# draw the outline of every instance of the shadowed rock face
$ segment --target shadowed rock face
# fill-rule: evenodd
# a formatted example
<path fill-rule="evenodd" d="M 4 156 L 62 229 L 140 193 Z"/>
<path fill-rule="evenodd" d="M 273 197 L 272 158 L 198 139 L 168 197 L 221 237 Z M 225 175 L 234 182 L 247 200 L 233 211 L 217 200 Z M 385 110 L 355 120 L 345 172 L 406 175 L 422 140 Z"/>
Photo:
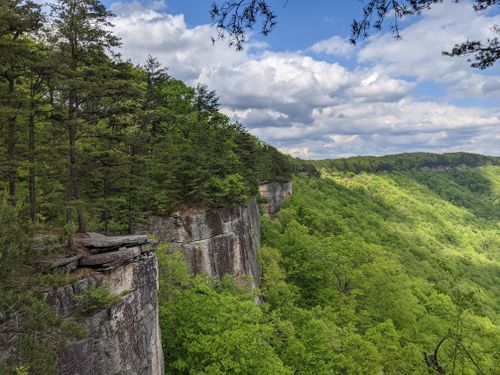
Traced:
<path fill-rule="evenodd" d="M 176 212 L 169 216 L 150 216 L 150 225 L 139 229 L 155 235 L 162 241 L 170 242 L 170 251 L 180 250 L 193 273 L 206 273 L 219 279 L 226 274 L 233 274 L 237 277 L 242 276 L 252 276 L 252 287 L 258 286 L 260 271 L 257 260 L 257 251 L 260 246 L 260 224 L 259 213 L 255 197 L 242 204 L 233 207 L 217 208 L 206 208 L 188 209 Z"/>
<path fill-rule="evenodd" d="M 287 182 L 283 183 L 263 183 L 259 185 L 259 192 L 262 197 L 266 199 L 266 203 L 261 204 L 261 208 L 266 215 L 274 216 L 280 208 L 281 209 L 284 203 L 292 194 L 292 182 Z"/>
<path fill-rule="evenodd" d="M 110 247 L 105 247 L 106 239 L 96 234 L 74 240 L 78 245 L 89 246 L 82 251 L 90 250 L 79 260 L 79 266 L 75 271 L 90 275 L 74 284 L 55 289 L 47 295 L 47 302 L 53 306 L 57 313 L 64 318 L 79 317 L 90 333 L 86 338 L 70 342 L 56 354 L 59 375 L 123 375 L 127 374 L 142 375 L 163 375 L 163 358 L 158 320 L 158 303 L 157 299 L 158 281 L 158 274 L 155 244 L 142 237 L 139 242 L 133 236 L 115 237 L 109 240 Z M 82 302 L 76 301 L 75 296 L 84 293 L 88 289 L 97 286 L 104 286 L 114 295 L 123 295 L 120 300 L 88 316 L 81 316 Z M 99 254 L 93 255 L 90 251 L 99 242 Z"/>

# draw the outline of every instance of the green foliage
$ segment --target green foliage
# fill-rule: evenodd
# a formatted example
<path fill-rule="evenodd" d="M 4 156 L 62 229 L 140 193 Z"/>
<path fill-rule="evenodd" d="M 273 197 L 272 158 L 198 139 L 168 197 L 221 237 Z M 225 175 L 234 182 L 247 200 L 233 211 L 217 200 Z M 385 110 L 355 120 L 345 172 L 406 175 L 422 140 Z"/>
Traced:
<path fill-rule="evenodd" d="M 75 296 L 74 299 L 82 304 L 81 312 L 84 314 L 89 315 L 96 311 L 100 310 L 113 303 L 118 301 L 129 292 L 126 291 L 118 295 L 111 294 L 107 288 L 102 286 L 97 286 L 99 287 L 88 288 L 81 294 Z"/>
<path fill-rule="evenodd" d="M 74 283 L 77 279 L 77 278 L 69 274 L 64 270 L 56 271 L 48 273 L 36 275 L 36 279 L 35 283 L 40 286 L 53 287 L 51 288 L 59 287 Z"/>
<path fill-rule="evenodd" d="M 113 34 L 112 13 L 98 0 L 57 0 L 50 3 L 51 15 L 45 18 L 42 6 L 30 0 L 1 0 L 0 6 L 0 218 L 0 332 L 11 330 L 14 338 L 8 342 L 0 342 L 2 349 L 10 345 L 16 347 L 8 364 L 0 363 L 0 373 L 51 374 L 55 372 L 53 352 L 68 337 L 82 333 L 68 321 L 60 319 L 45 302 L 41 291 L 72 281 L 63 274 L 38 275 L 34 269 L 34 263 L 42 252 L 31 247 L 34 229 L 63 229 L 65 236 L 78 231 L 99 231 L 106 234 L 132 232 L 143 211 L 165 213 L 187 206 L 219 206 L 241 202 L 258 191 L 257 181 L 266 179 L 287 180 L 291 174 L 289 159 L 270 146 L 263 143 L 218 111 L 220 105 L 216 93 L 203 85 L 192 88 L 168 75 L 167 70 L 151 57 L 142 68 L 124 60 L 114 51 L 120 40 Z M 77 297 L 84 305 L 83 312 L 89 314 L 121 298 L 97 287 Z M 162 282 L 162 293 L 167 299 L 171 285 L 193 286 L 189 278 L 179 280 L 181 273 L 176 272 Z M 271 353 L 267 363 L 256 369 L 280 374 L 282 365 Z M 227 288 L 240 299 L 244 293 L 222 282 L 213 292 L 217 295 Z M 257 324 L 251 336 L 268 335 L 269 329 Z M 235 350 L 245 336 L 234 328 L 239 337 L 227 351 Z M 226 362 L 221 353 L 217 360 L 222 365 L 210 371 L 223 371 Z M 241 308 L 243 312 L 255 315 L 246 299 Z M 254 351 L 266 342 L 263 338 L 255 343 Z M 248 361 L 254 360 L 254 353 L 247 352 Z M 17 327 L 5 326 L 13 321 Z M 162 269 L 170 267 L 160 263 Z"/>
<path fill-rule="evenodd" d="M 0 337 L 0 350 L 4 351 L 8 349 L 10 355 L 6 363 L 0 364 L 0 374 L 15 374 L 21 369 L 28 370 L 28 374 L 42 374 L 51 375 L 55 373 L 54 351 L 62 345 L 70 338 L 83 338 L 87 333 L 83 326 L 72 320 L 66 320 L 59 317 L 45 301 L 43 294 L 39 294 L 29 290 L 0 290 L 0 315 L 2 319 L 1 330 L 8 329 L 9 333 L 16 335 L 4 343 Z M 16 288 L 16 284 L 10 286 Z"/>
<path fill-rule="evenodd" d="M 424 153 L 409 153 L 377 157 L 369 156 L 360 156 L 342 159 L 332 159 L 309 162 L 309 164 L 320 168 L 324 168 L 330 172 L 339 171 L 349 173 L 356 173 L 367 172 L 371 173 L 397 171 L 407 171 L 416 169 L 425 170 L 447 170 L 451 168 L 475 168 L 488 165 L 500 165 L 500 158 L 461 152 L 455 153 L 440 154 Z"/>
<path fill-rule="evenodd" d="M 246 190 L 244 180 L 242 176 L 238 174 L 227 175 L 224 179 L 215 177 L 209 180 L 207 189 L 213 204 L 219 206 L 229 203 L 238 203 L 246 200 L 248 196 L 244 194 Z"/>
<path fill-rule="evenodd" d="M 428 374 L 434 371 L 426 362 L 438 347 L 438 361 L 451 374 L 493 374 L 500 365 L 497 353 L 500 335 L 498 324 L 500 227 L 495 213 L 500 202 L 500 167 L 489 166 L 478 169 L 465 169 L 436 172 L 420 171 L 351 175 L 324 175 L 322 179 L 300 176 L 294 177 L 294 194 L 274 219 L 261 217 L 263 247 L 258 251 L 262 274 L 259 294 L 264 302 L 256 306 L 248 294 L 229 279 L 214 281 L 202 276 L 190 276 L 180 253 L 169 254 L 163 249 L 159 252 L 160 276 L 161 324 L 168 374 L 229 373 L 359 374 Z"/>
<path fill-rule="evenodd" d="M 283 309 L 294 304 L 297 298 L 297 293 L 296 288 L 286 282 L 286 275 L 282 268 L 282 258 L 279 250 L 265 246 L 259 250 L 259 263 L 265 271 L 262 277 L 262 287 L 261 291 L 266 297 L 266 303 L 275 308 L 279 307 Z"/>
<path fill-rule="evenodd" d="M 426 186 L 433 192 L 454 205 L 466 208 L 473 212 L 476 216 L 494 220 L 500 220 L 500 206 L 497 201 L 498 195 L 493 194 L 491 178 L 495 180 L 494 174 L 498 175 L 498 168 L 486 168 L 480 169 L 456 169 L 444 171 L 440 173 L 424 172 L 420 172 L 414 171 L 411 175 L 416 181 Z M 493 175 L 489 176 L 487 171 L 490 171 Z"/>
<path fill-rule="evenodd" d="M 143 67 L 133 65 L 110 51 L 120 43 L 114 34 L 111 20 L 113 16 L 99 0 L 59 0 L 51 3 L 51 16 L 43 19 L 39 6 L 29 1 L 9 0 L 2 9 L 2 21 L 5 12 L 8 28 L 0 28 L 0 118 L 6 125 L 0 133 L 0 190 L 7 190 L 9 202 L 30 201 L 29 214 L 33 222 L 44 227 L 65 228 L 70 232 L 87 230 L 108 233 L 131 233 L 141 212 L 168 213 L 186 206 L 217 206 L 241 202 L 257 192 L 257 182 L 263 180 L 289 180 L 292 170 L 291 160 L 273 147 L 260 141 L 219 111 L 220 105 L 216 93 L 205 85 L 190 87 L 168 75 L 167 69 L 151 56 Z"/>
<path fill-rule="evenodd" d="M 262 274 L 259 293 L 264 302 L 254 306 L 249 295 L 225 283 L 190 276 L 180 254 L 160 253 L 161 321 L 166 357 L 173 359 L 167 373 L 241 373 L 248 368 L 255 373 L 268 373 L 268 368 L 257 368 L 247 355 L 268 358 L 278 367 L 272 371 L 291 371 L 295 374 L 427 374 L 436 372 L 425 361 L 442 341 L 438 351 L 439 363 L 451 374 L 494 374 L 500 366 L 497 354 L 500 336 L 498 313 L 500 261 L 498 254 L 500 249 L 498 220 L 495 215 L 500 203 L 500 167 L 489 166 L 478 169 L 465 169 L 436 172 L 422 171 L 395 172 L 378 175 L 325 176 L 321 178 L 295 177 L 294 194 L 274 219 L 263 217 L 261 221 L 263 246 L 258 253 Z M 256 348 L 257 336 L 267 342 Z"/>
<path fill-rule="evenodd" d="M 498 313 L 500 261 L 498 257 L 500 229 L 498 225 L 500 173 L 500 167 L 489 166 L 478 169 L 465 169 L 436 172 L 413 171 L 374 175 L 367 174 L 326 176 L 321 179 L 298 177 L 294 178 L 294 194 L 274 220 L 262 219 L 263 243 L 273 248 L 264 247 L 261 254 L 263 273 L 261 290 L 266 305 L 279 327 L 286 327 L 286 341 L 301 349 L 292 356 L 300 359 L 292 365 L 297 373 L 343 373 L 428 374 L 429 369 L 421 353 L 433 353 L 438 342 L 444 338 L 438 354 L 440 365 L 447 366 L 448 373 L 493 374 L 500 365 L 496 350 L 499 334 Z M 283 343 L 275 347 L 283 361 L 287 354 Z M 313 355 L 315 366 L 323 363 L 326 367 L 313 367 L 307 358 Z M 321 329 L 310 326 L 315 320 Z M 306 321 L 306 333 L 301 333 Z"/>
<path fill-rule="evenodd" d="M 181 252 L 175 252 L 170 255 L 167 251 L 167 246 L 165 243 L 161 243 L 158 247 L 157 252 L 159 271 L 159 296 L 160 300 L 165 301 L 171 299 L 173 291 L 176 291 L 189 289 L 193 283 L 192 277 L 189 275 L 186 262 L 182 258 Z"/>
<path fill-rule="evenodd" d="M 45 294 L 38 292 L 40 288 L 40 281 L 43 277 L 35 272 L 33 263 L 39 255 L 31 246 L 32 225 L 20 207 L 7 204 L 5 200 L 0 198 L 0 252 L 2 256 L 0 263 L 0 351 L 4 352 L 8 351 L 10 355 L 5 363 L 0 363 L 0 374 L 17 374 L 22 373 L 51 375 L 55 373 L 54 350 L 64 343 L 66 339 L 73 337 L 83 337 L 86 333 L 82 326 L 71 320 L 65 320 L 58 316 L 45 301 Z M 60 280 L 61 276 L 48 277 L 51 283 L 56 279 Z"/>
<path fill-rule="evenodd" d="M 5 284 L 11 279 L 19 275 L 33 260 L 29 253 L 33 232 L 33 225 L 25 218 L 22 207 L 9 204 L 4 196 L 0 195 L 0 287 Z"/>
<path fill-rule="evenodd" d="M 232 279 L 227 278 L 219 282 L 207 279 L 201 276 L 194 277 L 188 275 L 186 265 L 181 259 L 179 253 L 169 254 L 160 251 L 160 321 L 167 374 L 270 374 L 289 374 L 293 373 L 283 363 L 270 345 L 273 333 L 273 326 L 266 321 L 264 314 L 244 288 L 237 285 Z"/>
<path fill-rule="evenodd" d="M 18 375 L 29 375 L 29 366 L 17 366 L 15 369 L 15 374 Z"/>

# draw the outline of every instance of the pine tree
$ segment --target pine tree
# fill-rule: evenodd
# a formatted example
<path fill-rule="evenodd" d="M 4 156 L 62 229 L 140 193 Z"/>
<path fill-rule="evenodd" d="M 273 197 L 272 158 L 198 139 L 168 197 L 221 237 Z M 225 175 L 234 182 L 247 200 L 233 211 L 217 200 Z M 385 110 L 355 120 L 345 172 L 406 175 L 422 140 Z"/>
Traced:
<path fill-rule="evenodd" d="M 198 113 L 198 120 L 208 119 L 212 116 L 217 113 L 220 107 L 219 98 L 214 90 L 209 90 L 207 84 L 202 84 L 198 83 L 196 90 L 196 109 Z"/>
<path fill-rule="evenodd" d="M 31 1 L 13 0 L 1 0 L 0 5 L 0 68 L 1 106 L 0 114 L 2 118 L 2 123 L 7 123 L 6 130 L 2 130 L 6 151 L 5 173 L 8 183 L 9 202 L 14 206 L 16 202 L 16 193 L 19 157 L 18 152 L 19 124 L 18 118 L 23 108 L 23 95 L 17 91 L 17 85 L 26 72 L 31 62 L 32 64 L 31 44 L 28 36 L 40 29 L 43 19 L 39 5 Z"/>
<path fill-rule="evenodd" d="M 102 109 L 92 103 L 106 82 L 102 80 L 103 69 L 109 68 L 109 58 L 106 52 L 119 45 L 119 40 L 108 30 L 111 25 L 109 19 L 114 15 L 98 0 L 59 0 L 53 7 L 55 32 L 53 41 L 59 55 L 61 65 L 60 74 L 62 95 L 68 103 L 64 121 L 68 134 L 68 153 L 69 165 L 67 222 L 71 224 L 73 215 L 71 205 L 77 203 L 78 227 L 78 232 L 85 232 L 86 228 L 83 210 L 80 200 L 81 196 L 79 157 L 77 143 L 81 134 L 96 122 L 100 115 L 98 111 Z"/>

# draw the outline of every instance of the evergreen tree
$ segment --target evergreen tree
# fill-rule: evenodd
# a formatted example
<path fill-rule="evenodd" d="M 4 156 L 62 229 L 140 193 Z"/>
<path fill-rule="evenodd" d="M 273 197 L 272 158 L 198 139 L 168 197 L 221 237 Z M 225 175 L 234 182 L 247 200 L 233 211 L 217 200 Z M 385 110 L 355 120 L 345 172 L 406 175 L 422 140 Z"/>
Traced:
<path fill-rule="evenodd" d="M 0 115 L 2 122 L 6 124 L 6 129 L 1 129 L 4 134 L 6 154 L 6 160 L 4 166 L 4 174 L 8 182 L 8 193 L 11 204 L 15 206 L 19 158 L 18 142 L 19 138 L 19 118 L 23 109 L 23 96 L 16 88 L 28 69 L 29 65 L 33 63 L 32 46 L 29 35 L 40 29 L 43 19 L 39 5 L 31 1 L 13 0 L 1 0 L 0 5 L 0 84 L 1 89 L 0 96 Z"/>
<path fill-rule="evenodd" d="M 220 107 L 219 98 L 214 90 L 209 90 L 208 85 L 199 83 L 196 87 L 196 108 L 198 115 L 198 120 L 208 119 L 217 113 Z"/>
<path fill-rule="evenodd" d="M 77 143 L 82 133 L 88 132 L 90 128 L 103 116 L 102 109 L 97 100 L 106 81 L 104 72 L 108 71 L 110 62 L 107 52 L 119 45 L 119 40 L 109 31 L 110 19 L 113 15 L 99 0 L 60 0 L 52 6 L 55 31 L 52 39 L 60 64 L 60 82 L 61 100 L 68 103 L 63 123 L 68 133 L 68 160 L 69 164 L 67 195 L 68 199 L 67 222 L 72 223 L 72 206 L 77 205 L 78 227 L 79 232 L 85 232 L 86 228 L 81 199 L 81 190 L 80 181 L 82 173 Z"/>

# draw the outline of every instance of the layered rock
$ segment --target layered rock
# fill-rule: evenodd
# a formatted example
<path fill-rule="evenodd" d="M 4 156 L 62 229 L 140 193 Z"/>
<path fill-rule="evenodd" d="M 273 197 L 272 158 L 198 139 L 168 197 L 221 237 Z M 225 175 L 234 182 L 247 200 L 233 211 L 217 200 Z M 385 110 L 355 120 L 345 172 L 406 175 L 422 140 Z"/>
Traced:
<path fill-rule="evenodd" d="M 45 262 L 52 267 L 67 267 L 71 265 L 73 274 L 82 276 L 80 280 L 74 284 L 58 288 L 47 294 L 47 300 L 63 318 L 77 317 L 87 328 L 89 333 L 87 337 L 69 343 L 57 353 L 58 375 L 93 375 L 97 374 L 116 375 L 134 374 L 141 375 L 163 375 L 163 358 L 158 320 L 158 303 L 157 299 L 158 281 L 158 271 L 155 251 L 156 243 L 149 241 L 146 236 L 106 237 L 94 234 L 74 238 L 73 247 L 80 254 Z M 78 299 L 77 295 L 83 295 L 91 289 L 100 286 L 105 287 L 112 295 L 119 296 L 118 300 L 89 315 L 82 314 L 83 301 Z"/>
<path fill-rule="evenodd" d="M 251 287 L 257 286 L 260 278 L 260 270 L 257 259 L 257 251 L 260 246 L 260 221 L 258 208 L 255 196 L 243 204 L 221 208 L 192 208 L 179 211 L 167 216 L 149 216 L 149 225 L 142 226 L 140 230 L 154 235 L 162 241 L 170 243 L 170 251 L 180 250 L 193 273 L 206 273 L 218 279 L 227 274 L 232 274 L 237 277 L 251 276 Z"/>
<path fill-rule="evenodd" d="M 284 203 L 292 194 L 292 182 L 267 182 L 259 184 L 259 192 L 261 196 L 265 199 L 265 202 L 260 205 L 265 215 L 274 216 L 278 210 L 282 208 Z"/>

